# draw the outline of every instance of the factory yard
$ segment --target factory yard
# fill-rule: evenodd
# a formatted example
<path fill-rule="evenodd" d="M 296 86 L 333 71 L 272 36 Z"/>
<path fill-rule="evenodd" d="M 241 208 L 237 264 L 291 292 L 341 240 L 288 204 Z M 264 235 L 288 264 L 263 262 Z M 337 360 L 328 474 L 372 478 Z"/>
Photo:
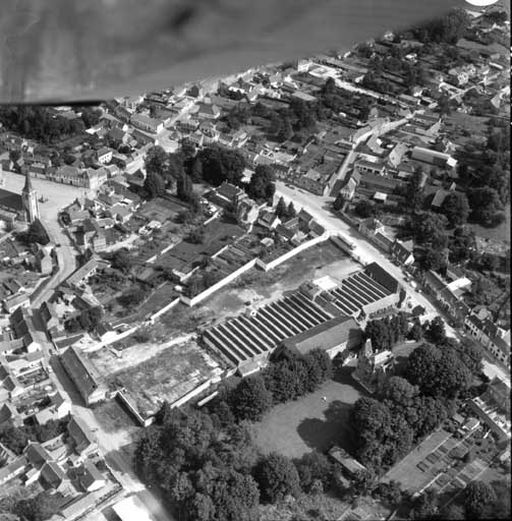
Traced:
<path fill-rule="evenodd" d="M 268 272 L 252 269 L 237 280 L 211 297 L 201 306 L 203 315 L 210 315 L 217 322 L 238 314 L 247 306 L 259 306 L 267 304 L 282 296 L 283 292 L 296 289 L 304 280 L 312 280 L 327 276 L 338 282 L 347 275 L 360 269 L 360 265 L 355 262 L 330 241 L 323 243 L 302 252 L 283 264 Z"/>
<path fill-rule="evenodd" d="M 153 414 L 164 401 L 171 403 L 183 396 L 205 381 L 217 375 L 222 371 L 216 362 L 190 338 L 186 338 L 181 341 L 171 341 L 161 345 L 149 344 L 137 344 L 120 351 L 109 349 L 103 349 L 92 354 L 91 359 L 110 387 L 117 389 L 124 389 L 128 396 L 143 415 Z"/>

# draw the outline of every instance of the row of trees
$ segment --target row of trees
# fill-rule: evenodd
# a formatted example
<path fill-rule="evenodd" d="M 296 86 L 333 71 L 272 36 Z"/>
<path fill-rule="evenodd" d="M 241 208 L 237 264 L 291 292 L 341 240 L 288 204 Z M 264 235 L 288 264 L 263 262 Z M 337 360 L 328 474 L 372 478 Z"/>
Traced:
<path fill-rule="evenodd" d="M 277 202 L 276 209 L 276 215 L 283 221 L 294 218 L 297 214 L 294 206 L 292 201 L 287 206 L 282 196 Z"/>
<path fill-rule="evenodd" d="M 223 417 L 225 422 L 241 421 L 245 420 L 258 421 L 266 411 L 275 404 L 287 402 L 314 391 L 324 382 L 332 376 L 332 364 L 328 355 L 319 348 L 301 357 L 290 354 L 278 361 L 272 363 L 265 369 L 256 375 L 245 378 L 233 389 L 223 389 L 220 393 L 219 397 L 212 406 L 212 411 Z"/>
<path fill-rule="evenodd" d="M 410 451 L 412 446 L 439 426 L 444 420 L 455 412 L 458 398 L 466 396 L 473 382 L 473 377 L 481 372 L 482 351 L 472 343 L 461 343 L 444 337 L 438 345 L 425 344 L 415 349 L 408 358 L 403 377 L 399 376 L 392 377 L 385 382 L 375 398 L 363 397 L 357 401 L 351 413 L 351 421 L 354 431 L 354 442 L 358 459 L 371 469 L 379 471 L 391 466 L 399 459 Z"/>

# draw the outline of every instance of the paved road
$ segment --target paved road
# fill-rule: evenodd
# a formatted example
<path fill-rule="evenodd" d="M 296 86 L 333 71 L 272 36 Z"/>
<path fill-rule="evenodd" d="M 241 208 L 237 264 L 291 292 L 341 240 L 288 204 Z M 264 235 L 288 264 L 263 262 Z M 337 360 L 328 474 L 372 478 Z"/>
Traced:
<path fill-rule="evenodd" d="M 332 212 L 331 207 L 334 198 L 315 195 L 300 189 L 288 187 L 283 182 L 276 182 L 276 193 L 278 197 L 283 197 L 286 202 L 292 201 L 297 210 L 302 208 L 310 213 L 327 231 L 341 233 L 352 240 L 356 245 L 354 252 L 355 257 L 360 259 L 363 264 L 376 262 L 385 269 L 400 282 L 413 302 L 422 306 L 427 310 L 425 318 L 430 319 L 439 314 L 438 310 L 423 294 L 419 292 L 405 279 L 405 275 L 401 268 L 395 265 L 382 252 L 372 245 L 356 230 Z M 447 334 L 454 336 L 453 327 L 446 325 Z"/>

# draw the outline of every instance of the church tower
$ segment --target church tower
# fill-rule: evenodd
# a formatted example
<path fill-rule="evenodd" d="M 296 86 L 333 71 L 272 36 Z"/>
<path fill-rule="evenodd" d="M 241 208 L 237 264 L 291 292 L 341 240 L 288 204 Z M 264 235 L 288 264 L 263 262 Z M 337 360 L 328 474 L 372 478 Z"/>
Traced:
<path fill-rule="evenodd" d="M 30 174 L 27 172 L 25 180 L 25 184 L 21 195 L 23 208 L 25 213 L 25 219 L 30 225 L 34 220 L 39 219 L 39 208 L 38 204 L 37 193 L 34 189 L 31 181 Z"/>

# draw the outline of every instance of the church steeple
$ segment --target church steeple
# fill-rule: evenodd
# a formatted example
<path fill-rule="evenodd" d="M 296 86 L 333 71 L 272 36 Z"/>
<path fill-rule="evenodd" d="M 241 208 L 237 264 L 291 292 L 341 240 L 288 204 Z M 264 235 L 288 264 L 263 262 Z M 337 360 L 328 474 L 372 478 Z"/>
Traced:
<path fill-rule="evenodd" d="M 33 188 L 31 179 L 29 171 L 28 170 L 25 176 L 25 182 L 23 190 L 23 193 L 27 192 L 28 193 L 32 192 L 34 190 Z"/>
<path fill-rule="evenodd" d="M 23 206 L 25 213 L 25 218 L 28 223 L 32 223 L 35 220 L 39 218 L 39 208 L 38 204 L 37 193 L 33 187 L 31 179 L 29 172 L 27 172 L 25 178 L 25 184 L 21 194 Z"/>

